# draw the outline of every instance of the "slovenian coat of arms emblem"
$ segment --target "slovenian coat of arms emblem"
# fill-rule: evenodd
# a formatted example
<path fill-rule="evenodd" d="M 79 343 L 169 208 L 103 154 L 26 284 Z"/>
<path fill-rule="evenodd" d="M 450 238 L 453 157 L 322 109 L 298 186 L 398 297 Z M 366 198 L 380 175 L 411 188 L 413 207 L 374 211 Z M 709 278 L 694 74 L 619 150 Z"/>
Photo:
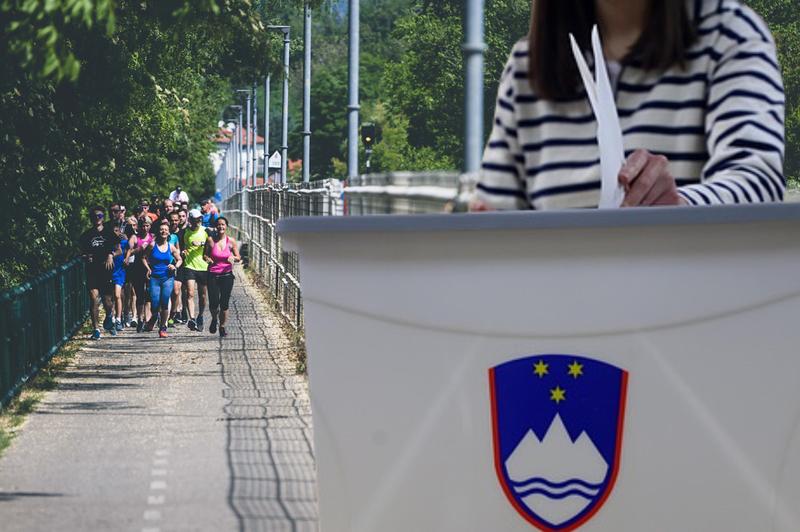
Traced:
<path fill-rule="evenodd" d="M 607 499 L 615 483 L 620 463 L 628 372 L 603 362 L 579 356 L 549 354 L 528 357 L 503 363 L 489 370 L 492 405 L 495 468 L 503 490 L 514 508 L 534 526 L 547 532 L 570 532 L 590 520 Z"/>

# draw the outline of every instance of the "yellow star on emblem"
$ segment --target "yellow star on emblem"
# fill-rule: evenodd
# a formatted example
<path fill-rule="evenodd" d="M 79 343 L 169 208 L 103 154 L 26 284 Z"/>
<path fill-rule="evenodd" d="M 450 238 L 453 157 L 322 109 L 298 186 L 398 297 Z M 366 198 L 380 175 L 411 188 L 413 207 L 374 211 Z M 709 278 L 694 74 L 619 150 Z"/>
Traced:
<path fill-rule="evenodd" d="M 579 376 L 583 375 L 583 369 L 582 371 L 583 366 L 576 361 L 568 366 L 568 374 L 576 378 Z"/>
<path fill-rule="evenodd" d="M 533 373 L 541 378 L 548 373 L 548 365 L 541 360 L 534 365 Z"/>
<path fill-rule="evenodd" d="M 556 388 L 551 390 L 551 395 L 550 399 L 556 402 L 557 404 L 566 399 L 566 391 L 557 386 Z"/>

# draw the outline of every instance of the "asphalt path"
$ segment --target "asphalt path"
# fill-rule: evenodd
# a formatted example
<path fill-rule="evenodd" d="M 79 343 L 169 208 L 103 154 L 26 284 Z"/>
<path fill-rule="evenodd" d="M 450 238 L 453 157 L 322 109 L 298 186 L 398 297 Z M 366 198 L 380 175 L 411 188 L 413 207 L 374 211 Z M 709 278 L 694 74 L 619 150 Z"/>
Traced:
<path fill-rule="evenodd" d="M 129 328 L 113 337 L 105 330 L 100 341 L 88 341 L 62 379 L 57 390 L 50 392 L 30 417 L 0 463 L 0 531 L 125 531 L 148 532 L 189 531 L 317 531 L 315 468 L 309 403 L 305 379 L 296 375 L 290 346 L 276 318 L 266 308 L 262 297 L 237 268 L 226 339 L 207 333 L 210 316 L 206 309 L 206 332 L 198 333 L 180 325 L 169 329 L 169 339 L 159 338 L 157 331 L 139 334 Z"/>

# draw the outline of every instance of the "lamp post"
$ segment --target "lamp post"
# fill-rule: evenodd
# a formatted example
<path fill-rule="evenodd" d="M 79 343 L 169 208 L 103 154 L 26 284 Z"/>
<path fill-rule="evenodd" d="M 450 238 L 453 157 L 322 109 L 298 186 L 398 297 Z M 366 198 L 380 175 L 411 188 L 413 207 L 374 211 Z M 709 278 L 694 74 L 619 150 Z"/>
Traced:
<path fill-rule="evenodd" d="M 465 140 L 465 173 L 476 174 L 480 171 L 483 147 L 483 77 L 484 63 L 483 54 L 487 48 L 483 41 L 484 27 L 484 0 L 468 0 L 466 26 L 466 41 L 462 46 L 465 56 L 466 87 Z"/>
<path fill-rule="evenodd" d="M 281 157 L 281 181 L 284 185 L 287 181 L 288 134 L 288 88 L 289 66 L 289 58 L 290 26 L 275 26 L 271 25 L 267 28 L 274 29 L 278 29 L 283 33 L 284 53 L 284 75 L 283 86 L 282 109 L 282 134 Z"/>
<path fill-rule="evenodd" d="M 242 171 L 241 167 L 242 165 L 241 151 L 242 139 L 241 135 L 242 127 L 242 105 L 232 105 L 231 108 L 238 109 L 239 113 L 237 121 L 237 126 L 236 133 L 234 136 L 236 140 L 236 147 L 235 151 L 236 159 L 236 170 L 234 173 L 236 180 L 234 191 L 238 191 L 240 187 Z"/>
<path fill-rule="evenodd" d="M 257 166 L 257 85 L 255 81 L 253 83 L 253 139 L 252 162 L 253 166 L 252 173 L 252 186 L 256 186 Z"/>
<path fill-rule="evenodd" d="M 348 156 L 347 160 L 348 172 L 348 178 L 355 178 L 358 174 L 358 140 L 359 112 L 360 108 L 358 96 L 359 82 L 359 21 L 360 15 L 359 0 L 349 0 L 349 71 L 348 76 L 349 96 L 347 108 L 348 112 Z"/>
<path fill-rule="evenodd" d="M 246 187 L 251 174 L 250 169 L 251 148 L 250 144 L 251 124 L 251 93 L 249 89 L 240 89 L 236 92 L 242 92 L 247 94 L 247 130 L 244 137 L 246 142 L 245 167 L 243 172 L 245 179 L 245 185 Z"/>
<path fill-rule="evenodd" d="M 265 126 L 264 133 L 265 131 L 264 140 L 264 183 L 267 183 L 269 172 L 269 139 L 270 129 L 269 125 L 270 109 L 270 82 L 271 74 L 268 73 L 265 84 Z"/>
<path fill-rule="evenodd" d="M 304 101 L 303 106 L 303 154 L 302 167 L 303 183 L 309 182 L 310 170 L 310 138 L 311 134 L 310 125 L 310 104 L 311 50 L 311 12 L 309 1 L 306 0 L 304 8 L 304 76 L 303 97 Z"/>

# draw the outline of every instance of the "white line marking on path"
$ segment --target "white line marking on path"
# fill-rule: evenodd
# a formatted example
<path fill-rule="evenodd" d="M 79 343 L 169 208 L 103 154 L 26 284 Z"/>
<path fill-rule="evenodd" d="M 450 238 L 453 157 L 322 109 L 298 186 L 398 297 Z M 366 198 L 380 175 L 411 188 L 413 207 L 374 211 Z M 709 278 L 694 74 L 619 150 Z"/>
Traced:
<path fill-rule="evenodd" d="M 159 520 L 161 517 L 161 512 L 157 510 L 148 510 L 144 512 L 144 519 L 147 520 Z"/>
<path fill-rule="evenodd" d="M 166 481 L 162 481 L 160 480 L 158 481 L 152 481 L 150 485 L 150 489 L 153 490 L 164 490 L 168 487 Z"/>

